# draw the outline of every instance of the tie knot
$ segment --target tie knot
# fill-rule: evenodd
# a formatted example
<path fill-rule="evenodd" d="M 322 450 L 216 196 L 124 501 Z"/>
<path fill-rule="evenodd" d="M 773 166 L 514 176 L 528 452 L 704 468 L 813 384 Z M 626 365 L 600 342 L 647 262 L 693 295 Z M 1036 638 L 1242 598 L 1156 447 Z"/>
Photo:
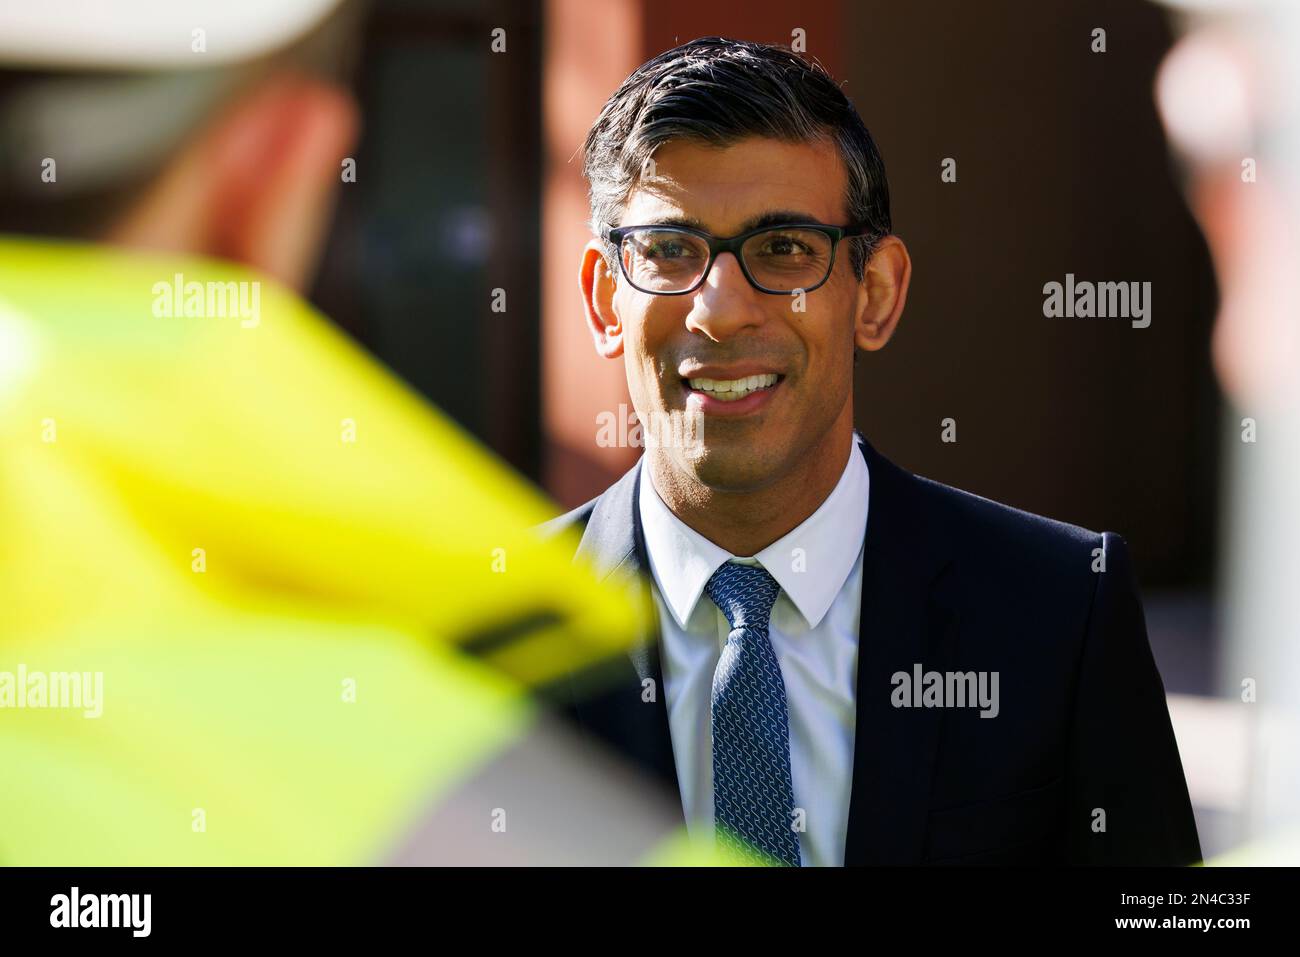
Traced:
<path fill-rule="evenodd" d="M 724 614 L 733 629 L 745 627 L 768 627 L 772 608 L 781 587 L 768 571 L 760 565 L 745 565 L 728 561 L 715 571 L 705 586 L 705 592 Z"/>

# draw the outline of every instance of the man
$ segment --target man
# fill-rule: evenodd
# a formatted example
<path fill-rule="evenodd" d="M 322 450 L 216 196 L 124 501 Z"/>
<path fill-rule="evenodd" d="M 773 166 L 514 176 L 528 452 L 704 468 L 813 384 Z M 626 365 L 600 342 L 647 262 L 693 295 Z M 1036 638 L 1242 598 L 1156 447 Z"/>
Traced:
<path fill-rule="evenodd" d="M 585 142 L 594 232 L 579 269 L 586 315 L 598 353 L 622 362 L 648 450 L 635 467 L 602 495 L 549 524 L 584 530 L 578 551 L 606 574 L 648 575 L 658 614 L 658 634 L 626 666 L 622 688 L 570 707 L 577 722 L 677 785 L 691 833 L 751 858 L 788 865 L 1104 863 L 1187 865 L 1201 856 L 1187 791 L 1124 540 L 1033 516 L 912 475 L 889 462 L 853 429 L 853 374 L 857 351 L 884 348 L 900 321 L 911 273 L 908 251 L 890 231 L 888 189 L 881 159 L 859 115 L 825 71 L 778 47 L 707 37 L 666 52 L 639 68 L 608 101 Z"/>

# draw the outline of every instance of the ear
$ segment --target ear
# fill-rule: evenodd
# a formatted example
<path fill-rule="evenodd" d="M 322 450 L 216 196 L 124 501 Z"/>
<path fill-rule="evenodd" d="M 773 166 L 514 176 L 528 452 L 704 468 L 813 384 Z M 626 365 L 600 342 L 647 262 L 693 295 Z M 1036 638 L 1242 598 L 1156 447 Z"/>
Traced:
<path fill-rule="evenodd" d="M 865 273 L 858 290 L 855 341 L 858 348 L 874 352 L 884 347 L 892 336 L 903 312 L 911 275 L 910 257 L 902 241 L 893 235 L 881 239 L 866 266 Z"/>
<path fill-rule="evenodd" d="M 137 204 L 123 214 L 102 237 L 108 241 L 131 246 L 184 251 L 236 260 L 253 265 L 301 291 L 310 285 L 327 232 L 330 211 L 340 182 L 340 162 L 356 142 L 360 116 L 349 94 L 326 82 L 285 73 L 242 95 L 203 126 L 199 133 L 175 156 Z"/>
<path fill-rule="evenodd" d="M 605 358 L 616 358 L 623 353 L 623 329 L 614 305 L 614 295 L 616 288 L 616 277 L 613 271 L 617 266 L 607 260 L 605 244 L 598 240 L 591 240 L 584 249 L 580 269 L 580 282 L 587 321 L 597 352 Z"/>

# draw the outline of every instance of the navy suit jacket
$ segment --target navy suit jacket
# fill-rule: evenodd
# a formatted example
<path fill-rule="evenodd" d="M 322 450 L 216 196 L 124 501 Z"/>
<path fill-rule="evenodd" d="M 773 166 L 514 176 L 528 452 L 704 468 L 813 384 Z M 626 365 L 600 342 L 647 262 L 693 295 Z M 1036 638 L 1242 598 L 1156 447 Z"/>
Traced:
<path fill-rule="evenodd" d="M 845 864 L 1110 864 L 1185 865 L 1201 860 L 1197 832 L 1161 682 L 1150 648 L 1126 543 L 1114 533 L 1099 534 L 1030 514 L 909 474 L 858 439 L 870 470 L 869 513 L 865 538 L 857 675 L 855 746 Z M 560 709 L 584 731 L 614 748 L 679 793 L 663 693 L 643 701 L 644 679 L 663 689 L 657 633 L 617 664 L 597 694 L 577 693 L 578 681 L 569 682 Z M 651 575 L 637 505 L 642 460 L 602 495 L 546 524 L 546 530 L 582 529 L 579 552 L 603 575 Z M 981 718 L 979 707 L 900 707 L 894 675 L 922 671 L 999 673 L 997 717 Z"/>

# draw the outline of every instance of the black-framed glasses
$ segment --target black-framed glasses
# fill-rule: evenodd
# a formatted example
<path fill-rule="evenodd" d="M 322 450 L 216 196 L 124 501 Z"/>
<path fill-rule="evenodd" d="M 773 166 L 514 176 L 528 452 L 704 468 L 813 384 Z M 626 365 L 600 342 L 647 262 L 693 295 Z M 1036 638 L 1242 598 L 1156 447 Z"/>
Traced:
<path fill-rule="evenodd" d="M 609 227 L 604 237 L 617 249 L 622 273 L 629 283 L 639 291 L 659 295 L 681 295 L 695 291 L 706 279 L 719 253 L 728 252 L 735 255 L 746 279 L 756 290 L 773 295 L 788 295 L 815 290 L 828 280 L 834 265 L 836 250 L 841 239 L 870 234 L 865 226 L 834 226 L 817 223 L 796 223 L 761 227 L 724 239 L 690 227 L 661 225 Z"/>

